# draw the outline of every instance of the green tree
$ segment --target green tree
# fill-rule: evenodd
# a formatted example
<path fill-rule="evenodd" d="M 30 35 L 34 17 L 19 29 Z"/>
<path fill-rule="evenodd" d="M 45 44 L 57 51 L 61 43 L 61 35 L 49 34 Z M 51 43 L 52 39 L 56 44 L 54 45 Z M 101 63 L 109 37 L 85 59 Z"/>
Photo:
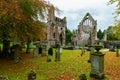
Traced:
<path fill-rule="evenodd" d="M 114 25 L 115 37 L 120 40 L 120 22 L 117 22 L 115 26 Z"/>
<path fill-rule="evenodd" d="M 114 38 L 116 38 L 116 39 L 120 39 L 120 32 L 119 31 L 120 31 L 120 0 L 111 0 L 109 1 L 109 4 L 113 4 L 116 3 L 116 11 L 115 11 L 116 16 L 115 16 L 115 24 L 114 27 L 112 27 L 113 29 L 112 30 L 114 30 L 114 34 L 112 34 L 112 36 L 114 36 Z M 110 29 L 111 30 L 111 29 Z M 110 36 L 111 36 L 111 35 Z M 113 38 L 113 37 L 112 38 Z"/>
<path fill-rule="evenodd" d="M 103 39 L 103 35 L 104 35 L 102 31 L 101 30 L 100 28 L 97 33 L 97 38 L 101 39 L 99 40 Z"/>
<path fill-rule="evenodd" d="M 4 50 L 6 54 L 8 51 L 8 47 L 9 43 L 5 43 L 9 40 L 8 39 L 11 41 L 18 41 L 16 42 L 22 41 L 26 41 L 26 42 L 31 40 L 36 39 L 44 40 L 45 36 L 45 29 L 44 29 L 46 26 L 42 21 L 49 16 L 51 16 L 50 13 L 51 15 L 51 10 L 55 10 L 54 6 L 52 4 L 45 2 L 47 1 L 41 0 L 0 0 L 0 40 L 3 41 L 3 49 L 4 47 L 3 52 Z"/>
<path fill-rule="evenodd" d="M 115 26 L 109 26 L 107 29 L 107 40 L 117 40 L 118 39 L 116 35 L 116 33 Z"/>
<path fill-rule="evenodd" d="M 66 29 L 66 44 L 67 44 L 71 42 L 71 38 L 73 34 L 69 29 Z"/>

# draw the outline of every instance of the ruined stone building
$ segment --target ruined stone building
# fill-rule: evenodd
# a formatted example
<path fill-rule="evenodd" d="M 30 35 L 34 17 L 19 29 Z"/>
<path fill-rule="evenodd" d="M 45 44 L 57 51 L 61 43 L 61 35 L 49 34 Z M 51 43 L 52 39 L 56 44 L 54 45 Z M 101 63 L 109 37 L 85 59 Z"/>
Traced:
<path fill-rule="evenodd" d="M 77 30 L 75 35 L 71 38 L 72 40 L 73 45 L 93 45 L 94 44 L 96 39 L 97 39 L 97 21 L 93 19 L 93 17 L 89 14 L 91 13 L 87 13 L 79 24 L 78 26 L 78 30 Z"/>
<path fill-rule="evenodd" d="M 59 18 L 54 15 L 54 11 L 52 17 L 48 19 L 47 25 L 48 25 L 46 33 L 47 35 L 47 40 L 48 44 L 55 46 L 57 43 L 61 44 L 61 46 L 65 46 L 65 42 L 66 36 L 65 38 L 66 33 L 65 33 L 67 25 L 66 27 L 67 23 L 66 25 L 66 17 L 62 18 L 64 19 Z"/>

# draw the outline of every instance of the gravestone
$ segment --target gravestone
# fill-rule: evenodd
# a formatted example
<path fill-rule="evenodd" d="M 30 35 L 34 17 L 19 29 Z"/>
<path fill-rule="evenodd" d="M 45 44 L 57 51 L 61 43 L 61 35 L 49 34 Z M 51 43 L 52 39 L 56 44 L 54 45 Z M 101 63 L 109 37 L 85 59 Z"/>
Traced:
<path fill-rule="evenodd" d="M 56 47 L 55 57 L 55 61 L 60 61 L 60 45 L 58 43 Z"/>
<path fill-rule="evenodd" d="M 60 54 L 62 54 L 62 47 L 60 47 Z"/>
<path fill-rule="evenodd" d="M 99 50 L 97 47 L 95 48 L 97 52 L 95 52 L 92 54 L 91 55 L 91 67 L 90 76 L 98 79 L 103 79 L 104 77 L 104 53 L 103 55 L 100 51 L 99 53 L 100 48 Z M 99 46 L 98 45 L 98 47 L 99 47 Z"/>
<path fill-rule="evenodd" d="M 28 80 L 35 80 L 36 78 L 36 72 L 33 70 L 31 70 L 28 74 Z"/>
<path fill-rule="evenodd" d="M 0 80 L 9 80 L 7 76 L 1 75 L 0 76 Z"/>
<path fill-rule="evenodd" d="M 85 48 L 81 48 L 81 57 L 85 52 Z"/>
<path fill-rule="evenodd" d="M 53 54 L 53 49 L 51 45 L 50 48 L 48 50 L 47 62 L 51 62 L 51 61 Z"/>
<path fill-rule="evenodd" d="M 42 56 L 46 56 L 47 46 L 48 42 L 47 44 L 47 41 L 38 41 L 34 42 L 34 46 L 35 44 L 37 48 L 36 47 L 36 52 L 34 53 L 39 53 L 40 52 Z M 42 48 L 42 49 L 41 50 L 41 48 Z"/>
<path fill-rule="evenodd" d="M 46 44 L 43 44 L 42 47 L 42 54 L 40 55 L 45 56 L 46 56 L 46 52 L 47 48 Z"/>
<path fill-rule="evenodd" d="M 33 52 L 33 57 L 39 56 L 38 55 L 39 49 L 36 45 L 36 47 Z"/>
<path fill-rule="evenodd" d="M 48 42 L 46 41 L 42 42 L 40 44 L 42 48 L 42 54 L 40 55 L 45 56 L 46 56 L 47 48 L 47 46 Z"/>

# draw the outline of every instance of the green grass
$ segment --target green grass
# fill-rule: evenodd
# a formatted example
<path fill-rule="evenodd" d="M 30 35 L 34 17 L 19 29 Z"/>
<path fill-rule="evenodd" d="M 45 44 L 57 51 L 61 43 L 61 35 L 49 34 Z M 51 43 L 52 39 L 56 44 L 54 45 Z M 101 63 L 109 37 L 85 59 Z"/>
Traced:
<path fill-rule="evenodd" d="M 51 62 L 47 62 L 47 56 L 41 56 L 40 54 L 36 57 L 33 58 L 32 55 L 33 51 L 32 49 L 30 54 L 22 53 L 21 54 L 21 59 L 19 63 L 15 64 L 13 60 L 0 60 L 0 75 L 7 75 L 9 79 L 10 80 L 27 80 L 27 77 L 28 73 L 31 69 L 35 70 L 37 74 L 37 79 L 35 80 L 63 80 L 63 79 L 60 78 L 64 78 L 64 80 L 72 80 L 72 79 L 77 80 L 79 80 L 79 76 L 81 73 L 85 73 L 88 79 L 89 80 L 91 80 L 89 76 L 90 74 L 90 63 L 88 63 L 89 56 L 89 52 L 87 52 L 82 56 L 80 56 L 81 51 L 79 50 L 63 50 L 61 56 L 61 61 L 57 62 L 53 61 L 55 60 L 55 50 L 54 48 L 54 53 L 52 57 L 52 61 Z M 104 61 L 105 74 L 109 79 L 107 80 L 115 80 L 116 77 L 119 80 L 120 66 L 120 62 L 119 64 L 120 57 L 116 57 L 115 52 L 105 52 L 105 63 Z M 114 73 L 114 77 L 113 75 Z"/>
<path fill-rule="evenodd" d="M 36 71 L 37 75 L 37 79 L 35 80 L 58 80 L 56 79 L 60 77 L 60 75 L 62 75 L 67 76 L 68 74 L 69 73 L 75 76 L 72 76 L 73 79 L 78 80 L 79 75 L 84 72 L 87 76 L 89 79 L 90 65 L 87 61 L 89 57 L 88 55 L 83 55 L 81 58 L 80 54 L 80 50 L 63 50 L 62 54 L 61 55 L 61 61 L 57 62 L 53 61 L 55 60 L 55 51 L 53 57 L 52 56 L 52 60 L 51 62 L 47 62 L 47 56 L 42 56 L 38 55 L 38 57 L 32 58 L 32 53 L 30 54 L 25 54 L 24 52 L 24 58 L 19 63 L 15 64 L 11 61 L 6 62 L 6 64 L 0 64 L 0 74 L 2 75 L 6 75 L 8 76 L 10 80 L 27 80 L 27 76 L 28 72 L 32 69 Z"/>

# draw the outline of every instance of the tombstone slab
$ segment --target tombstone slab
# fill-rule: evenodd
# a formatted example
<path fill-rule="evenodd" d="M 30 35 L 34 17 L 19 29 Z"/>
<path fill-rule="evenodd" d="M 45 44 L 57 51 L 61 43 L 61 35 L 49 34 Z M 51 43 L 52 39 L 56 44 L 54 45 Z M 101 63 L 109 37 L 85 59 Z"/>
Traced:
<path fill-rule="evenodd" d="M 33 52 L 33 57 L 39 56 L 38 55 L 38 51 L 39 53 L 38 49 L 40 48 L 36 47 Z"/>
<path fill-rule="evenodd" d="M 93 53 L 95 54 L 91 54 L 91 68 L 90 77 L 93 77 L 99 79 L 103 79 L 104 77 L 104 54 L 100 53 Z"/>
<path fill-rule="evenodd" d="M 55 61 L 60 61 L 60 47 L 61 46 L 57 45 L 55 56 Z"/>

